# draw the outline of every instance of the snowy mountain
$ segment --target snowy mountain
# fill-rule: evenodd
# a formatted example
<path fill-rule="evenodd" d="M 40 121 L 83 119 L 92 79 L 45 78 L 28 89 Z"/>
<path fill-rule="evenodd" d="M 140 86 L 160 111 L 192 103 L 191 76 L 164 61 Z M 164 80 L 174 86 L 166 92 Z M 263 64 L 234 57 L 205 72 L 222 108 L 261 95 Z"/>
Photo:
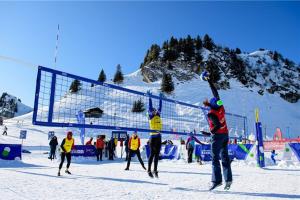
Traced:
<path fill-rule="evenodd" d="M 26 114 L 32 111 L 32 108 L 23 104 L 20 99 L 7 93 L 3 93 L 1 97 L 0 98 L 0 116 L 4 117 L 5 118 L 11 118 Z"/>
<path fill-rule="evenodd" d="M 300 98 L 300 66 L 284 57 L 278 52 L 261 49 L 252 53 L 242 53 L 240 49 L 235 50 L 219 46 L 213 43 L 212 39 L 207 34 L 202 41 L 200 37 L 193 39 L 189 36 L 186 38 L 178 40 L 172 37 L 169 41 L 164 42 L 163 46 L 153 45 L 148 51 L 143 62 L 140 67 L 145 81 L 150 82 L 156 81 L 161 79 L 163 74 L 171 74 L 173 77 L 182 82 L 194 79 L 204 70 L 209 71 L 212 79 L 216 82 L 221 89 L 229 89 L 231 86 L 230 82 L 238 82 L 252 91 L 256 92 L 261 95 L 270 94 L 276 94 L 285 100 L 291 103 L 296 103 Z"/>

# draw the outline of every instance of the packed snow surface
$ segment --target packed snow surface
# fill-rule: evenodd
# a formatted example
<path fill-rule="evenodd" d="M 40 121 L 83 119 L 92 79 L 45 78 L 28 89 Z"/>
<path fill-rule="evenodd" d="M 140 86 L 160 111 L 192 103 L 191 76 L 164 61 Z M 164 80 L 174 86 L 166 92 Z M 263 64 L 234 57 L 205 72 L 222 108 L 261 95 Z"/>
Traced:
<path fill-rule="evenodd" d="M 59 200 L 64 199 L 123 199 L 134 200 L 147 199 L 151 200 L 156 199 L 218 199 L 222 200 L 249 199 L 271 199 L 300 199 L 300 168 L 290 168 L 268 167 L 264 169 L 248 166 L 241 162 L 233 162 L 232 166 L 233 174 L 233 185 L 229 191 L 224 191 L 222 186 L 211 192 L 208 191 L 211 175 L 211 164 L 207 163 L 200 165 L 196 163 L 188 164 L 184 161 L 159 161 L 159 178 L 150 179 L 138 162 L 131 162 L 130 171 L 125 171 L 125 162 L 120 160 L 97 162 L 95 160 L 76 160 L 71 165 L 70 170 L 73 175 L 68 175 L 63 172 L 61 177 L 57 177 L 58 161 L 51 161 L 47 159 L 47 155 L 40 151 L 34 151 L 29 155 L 25 155 L 22 162 L 18 161 L 0 161 L 0 175 L 1 179 L 0 192 L 1 199 L 9 200 L 24 199 L 24 200 L 55 199 Z"/>

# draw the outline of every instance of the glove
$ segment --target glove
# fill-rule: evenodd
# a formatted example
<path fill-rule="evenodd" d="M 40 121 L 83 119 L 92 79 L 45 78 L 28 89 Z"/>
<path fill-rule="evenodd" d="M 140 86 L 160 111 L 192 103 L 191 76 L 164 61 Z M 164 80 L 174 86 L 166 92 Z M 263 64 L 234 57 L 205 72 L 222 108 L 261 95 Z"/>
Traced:
<path fill-rule="evenodd" d="M 211 134 L 210 132 L 202 131 L 200 131 L 203 135 L 208 136 L 212 135 Z"/>
<path fill-rule="evenodd" d="M 209 102 L 208 99 L 205 99 L 203 102 L 203 105 L 207 107 L 211 104 Z"/>
<path fill-rule="evenodd" d="M 209 73 L 206 71 L 205 71 L 201 73 L 200 78 L 202 81 L 207 81 L 209 78 Z"/>

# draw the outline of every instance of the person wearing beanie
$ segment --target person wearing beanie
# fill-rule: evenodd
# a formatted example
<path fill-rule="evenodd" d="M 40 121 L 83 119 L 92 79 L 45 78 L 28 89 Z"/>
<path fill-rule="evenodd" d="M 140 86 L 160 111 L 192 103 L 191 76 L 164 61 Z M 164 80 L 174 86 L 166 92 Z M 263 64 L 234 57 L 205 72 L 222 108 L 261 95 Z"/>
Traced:
<path fill-rule="evenodd" d="M 67 137 L 63 139 L 63 140 L 60 147 L 61 147 L 62 152 L 61 153 L 61 161 L 59 165 L 58 177 L 59 176 L 61 175 L 60 172 L 64 162 L 65 158 L 67 159 L 67 164 L 66 168 L 65 173 L 70 174 L 69 168 L 71 163 L 71 151 L 74 147 L 74 140 L 72 136 L 72 132 L 70 131 L 68 132 L 67 133 Z"/>
<path fill-rule="evenodd" d="M 201 75 L 201 79 L 208 82 L 212 92 L 213 96 L 209 102 L 207 99 L 203 102 L 204 106 L 209 108 L 208 116 L 207 114 L 208 119 L 210 132 L 201 131 L 205 135 L 211 135 L 212 138 L 211 141 L 212 171 L 212 184 L 209 190 L 212 190 L 222 185 L 222 176 L 220 163 L 219 159 L 221 154 L 223 174 L 226 183 L 224 189 L 227 190 L 229 189 L 232 183 L 232 175 L 231 164 L 230 159 L 228 153 L 228 146 L 229 137 L 227 125 L 225 117 L 225 111 L 222 100 L 221 101 L 217 90 L 210 78 L 208 72 L 203 72 Z"/>

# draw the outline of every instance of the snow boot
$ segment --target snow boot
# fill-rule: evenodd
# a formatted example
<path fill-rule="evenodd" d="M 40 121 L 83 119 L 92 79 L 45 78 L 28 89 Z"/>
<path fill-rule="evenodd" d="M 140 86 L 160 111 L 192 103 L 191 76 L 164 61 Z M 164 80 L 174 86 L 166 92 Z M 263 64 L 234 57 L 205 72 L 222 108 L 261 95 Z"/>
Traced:
<path fill-rule="evenodd" d="M 154 177 L 151 171 L 148 171 L 148 173 L 149 177 L 154 178 Z"/>
<path fill-rule="evenodd" d="M 222 185 L 222 182 L 218 183 L 213 183 L 209 189 L 209 191 L 211 191 L 218 187 Z"/>
<path fill-rule="evenodd" d="M 232 182 L 230 181 L 228 182 L 226 182 L 224 189 L 225 190 L 229 190 L 231 186 Z"/>

